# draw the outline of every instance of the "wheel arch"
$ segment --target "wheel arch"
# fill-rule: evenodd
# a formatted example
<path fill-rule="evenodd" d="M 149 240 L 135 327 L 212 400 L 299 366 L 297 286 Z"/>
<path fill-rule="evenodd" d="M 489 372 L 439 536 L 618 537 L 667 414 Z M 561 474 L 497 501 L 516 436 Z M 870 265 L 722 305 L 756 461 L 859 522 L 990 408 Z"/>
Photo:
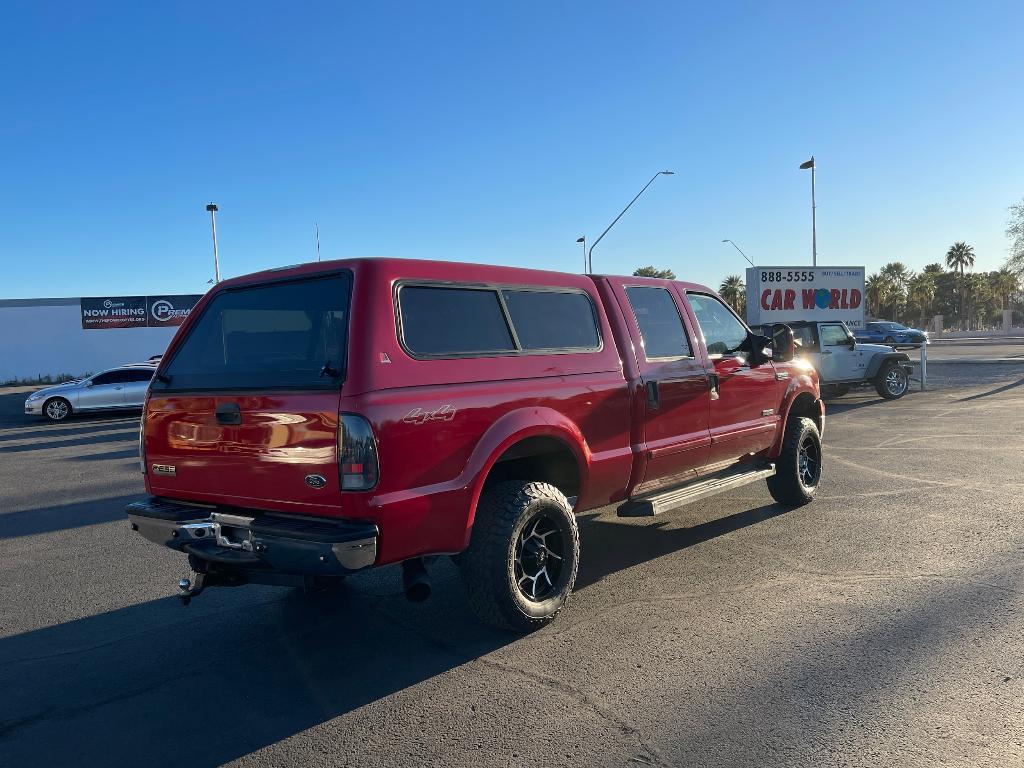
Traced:
<path fill-rule="evenodd" d="M 467 546 L 481 496 L 489 486 L 501 481 L 513 479 L 547 482 L 559 489 L 567 498 L 573 496 L 579 497 L 585 492 L 589 476 L 590 450 L 578 426 L 562 414 L 550 409 L 536 408 L 506 414 L 493 425 L 479 442 L 471 463 L 480 467 L 474 474 L 470 507 L 466 525 L 465 544 Z"/>
<path fill-rule="evenodd" d="M 819 431 L 819 435 L 823 436 L 825 408 L 818 389 L 812 386 L 810 381 L 805 382 L 798 379 L 793 381 L 789 390 L 786 395 L 785 404 L 780 414 L 781 418 L 777 437 L 769 454 L 769 458 L 777 458 L 781 451 L 787 425 L 791 417 L 806 417 L 813 420 Z"/>
<path fill-rule="evenodd" d="M 910 362 L 910 357 L 906 353 L 898 352 L 881 353 L 881 352 L 874 355 L 868 365 L 865 375 L 865 380 L 872 380 L 876 378 L 884 364 L 889 361 L 904 362 Z"/>

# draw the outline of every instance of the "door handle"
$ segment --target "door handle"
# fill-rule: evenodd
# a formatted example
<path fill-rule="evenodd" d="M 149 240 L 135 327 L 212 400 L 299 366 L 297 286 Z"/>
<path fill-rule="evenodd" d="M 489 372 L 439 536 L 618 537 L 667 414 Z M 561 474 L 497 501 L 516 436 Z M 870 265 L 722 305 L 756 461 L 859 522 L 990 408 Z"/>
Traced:
<path fill-rule="evenodd" d="M 123 388 L 123 386 L 115 386 L 114 390 L 122 390 Z"/>
<path fill-rule="evenodd" d="M 233 402 L 222 403 L 217 405 L 215 411 L 218 423 L 227 425 L 234 424 L 240 424 L 241 420 L 240 409 L 237 403 Z"/>
<path fill-rule="evenodd" d="M 718 374 L 712 372 L 707 374 L 708 378 L 711 398 L 713 400 L 719 399 L 720 391 L 720 378 Z"/>
<path fill-rule="evenodd" d="M 825 349 L 827 350 L 822 350 L 821 353 L 823 355 L 831 355 L 833 351 Z"/>
<path fill-rule="evenodd" d="M 647 402 L 650 409 L 655 410 L 659 408 L 660 404 L 660 393 L 657 381 L 651 380 L 644 383 L 647 395 Z"/>

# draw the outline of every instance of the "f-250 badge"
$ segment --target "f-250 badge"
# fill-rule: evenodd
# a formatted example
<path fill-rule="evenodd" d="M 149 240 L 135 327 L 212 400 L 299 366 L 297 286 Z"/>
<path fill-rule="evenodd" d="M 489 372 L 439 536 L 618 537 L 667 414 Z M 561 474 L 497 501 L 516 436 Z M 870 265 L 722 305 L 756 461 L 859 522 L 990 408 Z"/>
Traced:
<path fill-rule="evenodd" d="M 429 421 L 452 421 L 457 413 L 457 409 L 447 404 L 439 407 L 433 410 L 425 410 L 418 407 L 413 408 L 403 419 L 403 422 L 410 424 L 422 425 Z"/>

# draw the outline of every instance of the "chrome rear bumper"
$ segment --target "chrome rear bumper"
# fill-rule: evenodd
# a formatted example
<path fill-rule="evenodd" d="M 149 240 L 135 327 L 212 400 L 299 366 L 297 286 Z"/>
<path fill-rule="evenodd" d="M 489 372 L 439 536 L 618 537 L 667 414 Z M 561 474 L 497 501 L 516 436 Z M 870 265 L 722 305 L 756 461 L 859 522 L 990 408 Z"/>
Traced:
<path fill-rule="evenodd" d="M 153 498 L 130 504 L 125 509 L 132 527 L 148 540 L 191 555 L 209 563 L 238 570 L 309 576 L 343 574 L 369 567 L 376 561 L 378 530 L 375 524 L 363 521 L 329 520 L 235 509 L 223 511 L 217 508 Z"/>

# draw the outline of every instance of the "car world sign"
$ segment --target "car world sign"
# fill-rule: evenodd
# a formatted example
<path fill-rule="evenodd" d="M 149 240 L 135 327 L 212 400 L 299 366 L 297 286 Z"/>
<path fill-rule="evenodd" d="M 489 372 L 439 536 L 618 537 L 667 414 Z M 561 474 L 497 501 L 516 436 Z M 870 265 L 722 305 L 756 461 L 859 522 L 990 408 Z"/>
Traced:
<path fill-rule="evenodd" d="M 82 329 L 122 329 L 127 328 L 177 326 L 181 324 L 201 297 L 200 295 L 168 295 L 158 296 L 84 297 L 80 299 Z"/>
<path fill-rule="evenodd" d="M 852 329 L 863 328 L 865 312 L 864 301 L 864 279 L 865 271 L 863 267 L 824 267 L 755 267 L 747 269 L 747 318 L 750 325 L 803 320 L 842 320 Z"/>

